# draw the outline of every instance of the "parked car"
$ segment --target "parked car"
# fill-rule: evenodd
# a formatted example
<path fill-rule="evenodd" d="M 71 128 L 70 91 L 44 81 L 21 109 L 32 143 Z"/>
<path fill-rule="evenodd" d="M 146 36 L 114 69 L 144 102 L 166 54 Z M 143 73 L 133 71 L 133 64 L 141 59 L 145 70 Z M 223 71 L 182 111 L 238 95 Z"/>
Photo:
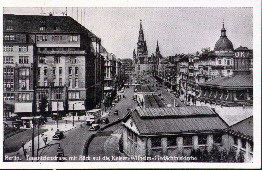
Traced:
<path fill-rule="evenodd" d="M 100 129 L 100 128 L 99 124 L 95 124 L 93 123 L 91 127 L 90 126 L 89 131 L 95 131 L 99 129 Z"/>
<path fill-rule="evenodd" d="M 101 122 L 104 124 L 108 124 L 109 123 L 109 119 L 106 117 L 102 118 L 101 117 Z"/>
<path fill-rule="evenodd" d="M 119 111 L 117 110 L 115 110 L 114 115 L 118 115 Z"/>
<path fill-rule="evenodd" d="M 53 135 L 53 140 L 59 140 L 63 138 L 64 136 L 64 135 L 63 131 L 61 131 L 57 130 L 55 133 L 54 137 Z"/>

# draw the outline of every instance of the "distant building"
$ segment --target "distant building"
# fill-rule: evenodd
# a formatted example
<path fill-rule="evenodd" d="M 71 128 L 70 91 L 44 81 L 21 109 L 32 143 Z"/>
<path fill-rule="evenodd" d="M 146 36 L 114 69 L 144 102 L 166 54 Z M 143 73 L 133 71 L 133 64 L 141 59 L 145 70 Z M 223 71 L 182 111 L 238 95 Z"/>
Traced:
<path fill-rule="evenodd" d="M 197 149 L 204 150 L 206 147 L 209 151 L 215 144 L 218 148 L 222 148 L 227 142 L 226 136 L 223 131 L 229 126 L 209 107 L 203 107 L 189 106 L 187 107 L 161 108 L 145 108 L 143 109 L 138 107 L 126 117 L 123 123 L 124 128 L 123 133 L 123 151 L 129 156 L 145 156 L 149 157 L 160 156 L 190 156 L 193 149 Z"/>
<path fill-rule="evenodd" d="M 111 96 L 112 91 L 115 90 L 116 86 L 116 80 L 117 72 L 116 72 L 117 67 L 116 63 L 117 64 L 115 55 L 112 53 L 108 53 L 105 57 L 105 61 L 104 59 L 105 65 L 105 69 L 104 86 L 104 91 L 105 95 L 107 95 Z"/>
<path fill-rule="evenodd" d="M 128 58 L 124 58 L 126 59 L 121 59 L 122 65 L 122 69 L 123 67 L 124 73 L 125 75 L 129 75 L 129 76 L 133 74 L 135 70 L 135 68 L 133 60 Z"/>
<path fill-rule="evenodd" d="M 37 78 L 35 86 L 37 90 L 37 109 L 39 112 L 39 106 L 43 97 L 47 97 L 48 103 L 47 112 L 56 112 L 65 111 L 84 110 L 89 107 L 93 107 L 99 104 L 102 98 L 103 84 L 103 58 L 100 54 L 100 48 L 101 40 L 75 20 L 68 16 L 49 16 L 27 15 L 19 15 L 5 14 L 4 17 L 4 69 L 4 84 L 6 87 L 4 90 L 4 99 L 5 103 L 14 105 L 14 114 L 28 114 L 32 112 L 33 88 L 33 74 L 36 74 Z M 33 60 L 35 59 L 37 63 L 37 72 L 33 73 Z"/>

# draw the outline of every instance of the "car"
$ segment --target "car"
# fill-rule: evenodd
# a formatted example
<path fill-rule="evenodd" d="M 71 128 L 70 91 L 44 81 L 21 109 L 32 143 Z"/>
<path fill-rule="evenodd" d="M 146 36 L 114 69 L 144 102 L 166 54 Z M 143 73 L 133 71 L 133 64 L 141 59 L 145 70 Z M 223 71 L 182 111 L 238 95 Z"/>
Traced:
<path fill-rule="evenodd" d="M 115 110 L 114 115 L 118 115 L 119 111 L 117 110 Z"/>
<path fill-rule="evenodd" d="M 91 127 L 90 126 L 89 131 L 95 131 L 99 129 L 100 129 L 100 128 L 99 124 L 95 124 L 93 123 Z"/>
<path fill-rule="evenodd" d="M 104 124 L 108 124 L 109 123 L 109 119 L 106 117 L 102 118 L 101 117 L 101 122 Z"/>
<path fill-rule="evenodd" d="M 59 140 L 63 138 L 64 136 L 64 135 L 63 131 L 61 131 L 57 130 L 55 133 L 54 137 L 53 135 L 53 140 Z"/>

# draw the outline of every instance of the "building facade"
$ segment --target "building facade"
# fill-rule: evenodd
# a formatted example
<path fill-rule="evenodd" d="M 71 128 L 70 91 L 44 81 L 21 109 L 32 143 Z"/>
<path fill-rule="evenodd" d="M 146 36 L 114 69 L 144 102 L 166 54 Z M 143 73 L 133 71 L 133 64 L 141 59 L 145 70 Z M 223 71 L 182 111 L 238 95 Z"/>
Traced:
<path fill-rule="evenodd" d="M 227 141 L 222 130 L 228 127 L 216 113 L 207 107 L 190 107 L 160 108 L 137 108 L 124 120 L 123 124 L 124 128 L 123 133 L 123 144 L 124 152 L 129 156 L 140 156 L 153 157 L 158 156 L 162 157 L 167 156 L 190 156 L 192 151 L 197 149 L 204 150 L 211 150 L 214 145 L 221 149 L 226 145 Z M 193 116 L 197 112 L 198 116 Z"/>
<path fill-rule="evenodd" d="M 51 16 L 23 15 L 14 15 L 6 14 L 4 17 L 4 57 L 9 65 L 13 62 L 14 70 L 18 70 L 14 74 L 14 78 L 13 97 L 8 97 L 13 99 L 14 113 L 27 114 L 32 112 L 33 94 L 33 86 L 36 85 L 36 95 L 37 111 L 39 111 L 41 102 L 45 97 L 48 102 L 45 112 L 55 112 L 66 111 L 85 110 L 86 108 L 93 107 L 98 104 L 102 97 L 103 84 L 103 58 L 100 54 L 100 48 L 101 40 L 73 19 L 67 16 Z M 37 71 L 33 74 L 33 63 L 36 62 L 37 67 Z M 37 81 L 33 85 L 33 79 L 35 73 Z M 4 92 L 6 96 L 10 96 L 7 88 Z M 5 85 L 12 81 L 6 78 Z"/>

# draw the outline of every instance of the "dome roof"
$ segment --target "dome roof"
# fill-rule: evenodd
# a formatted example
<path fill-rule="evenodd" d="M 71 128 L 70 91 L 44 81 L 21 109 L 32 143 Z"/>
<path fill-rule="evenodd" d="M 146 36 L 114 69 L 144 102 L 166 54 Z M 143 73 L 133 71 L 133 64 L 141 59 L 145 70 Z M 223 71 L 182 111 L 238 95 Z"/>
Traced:
<path fill-rule="evenodd" d="M 214 51 L 232 51 L 234 50 L 232 42 L 227 38 L 226 33 L 226 29 L 224 27 L 224 22 L 223 24 L 223 28 L 221 30 L 221 35 L 219 39 L 216 43 L 215 46 Z"/>
<path fill-rule="evenodd" d="M 232 42 L 225 36 L 226 37 L 222 37 L 222 35 L 216 43 L 215 46 L 214 51 L 232 51 L 234 50 Z"/>

